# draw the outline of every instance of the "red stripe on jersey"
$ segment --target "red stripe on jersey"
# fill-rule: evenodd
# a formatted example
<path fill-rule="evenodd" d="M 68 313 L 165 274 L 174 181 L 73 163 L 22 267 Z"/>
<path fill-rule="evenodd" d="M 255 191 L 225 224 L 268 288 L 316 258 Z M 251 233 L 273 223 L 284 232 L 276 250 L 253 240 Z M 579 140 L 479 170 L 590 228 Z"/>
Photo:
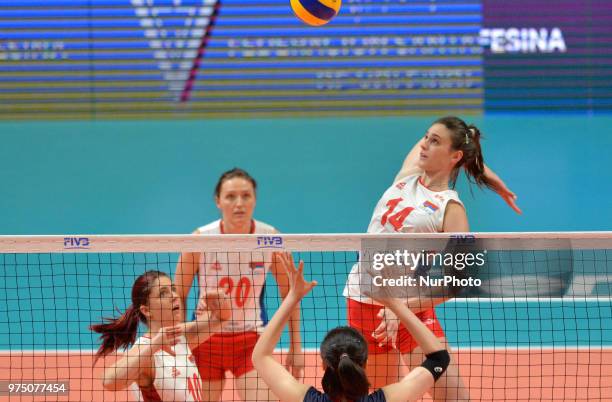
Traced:
<path fill-rule="evenodd" d="M 154 385 L 152 385 L 149 387 L 141 387 L 139 384 L 139 388 L 141 392 L 144 402 L 153 402 L 162 401 L 162 400 Z"/>
<path fill-rule="evenodd" d="M 432 192 L 439 193 L 446 191 L 448 190 L 433 190 L 426 185 L 425 184 L 422 177 L 419 177 L 418 179 L 418 183 L 422 186 L 428 190 Z"/>

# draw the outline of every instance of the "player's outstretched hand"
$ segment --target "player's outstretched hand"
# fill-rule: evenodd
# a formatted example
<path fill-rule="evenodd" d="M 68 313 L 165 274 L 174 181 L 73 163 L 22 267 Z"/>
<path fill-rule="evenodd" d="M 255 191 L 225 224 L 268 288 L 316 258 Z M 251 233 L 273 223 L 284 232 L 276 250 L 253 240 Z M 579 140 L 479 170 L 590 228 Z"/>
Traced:
<path fill-rule="evenodd" d="M 522 210 L 518 206 L 516 202 L 517 198 L 516 194 L 510 190 L 501 178 L 487 166 L 485 164 L 485 168 L 484 172 L 485 176 L 489 181 L 497 194 L 518 214 L 522 214 Z"/>
<path fill-rule="evenodd" d="M 231 305 L 231 300 L 224 291 L 216 291 L 214 292 L 209 292 L 204 296 L 206 305 L 206 309 L 211 312 L 212 316 L 222 321 L 230 320 L 232 314 Z"/>
<path fill-rule="evenodd" d="M 289 279 L 290 289 L 287 297 L 294 297 L 300 300 L 304 297 L 317 285 L 316 281 L 307 282 L 304 278 L 303 274 L 304 266 L 304 262 L 300 260 L 298 267 L 296 269 L 293 257 L 291 253 L 280 253 L 278 256 L 278 260 L 286 272 Z"/>
<path fill-rule="evenodd" d="M 165 347 L 171 347 L 177 344 L 180 338 L 183 334 L 183 325 L 177 325 L 176 326 L 164 327 L 160 328 L 158 332 L 153 336 L 151 340 L 151 344 L 155 349 L 159 350 Z"/>
<path fill-rule="evenodd" d="M 518 206 L 516 202 L 517 198 L 516 194 L 514 193 L 509 189 L 504 184 L 502 188 L 498 188 L 496 191 L 502 198 L 516 213 L 521 214 L 522 214 L 522 211 Z"/>
<path fill-rule="evenodd" d="M 382 308 L 376 316 L 381 319 L 381 322 L 372 334 L 372 336 L 378 343 L 380 348 L 381 347 L 390 342 L 392 347 L 396 350 L 396 343 L 399 326 L 399 321 L 394 313 L 389 308 Z"/>

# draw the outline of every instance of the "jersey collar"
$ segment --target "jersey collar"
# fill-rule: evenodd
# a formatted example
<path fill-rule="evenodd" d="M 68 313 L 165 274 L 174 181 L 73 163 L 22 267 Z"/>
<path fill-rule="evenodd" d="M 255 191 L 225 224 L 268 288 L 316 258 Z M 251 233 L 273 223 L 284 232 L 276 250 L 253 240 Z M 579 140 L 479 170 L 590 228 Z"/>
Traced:
<path fill-rule="evenodd" d="M 255 232 L 255 221 L 253 220 L 251 220 L 251 224 L 249 234 L 254 234 Z M 224 228 L 223 220 L 220 220 L 220 233 L 222 234 L 226 234 Z"/>

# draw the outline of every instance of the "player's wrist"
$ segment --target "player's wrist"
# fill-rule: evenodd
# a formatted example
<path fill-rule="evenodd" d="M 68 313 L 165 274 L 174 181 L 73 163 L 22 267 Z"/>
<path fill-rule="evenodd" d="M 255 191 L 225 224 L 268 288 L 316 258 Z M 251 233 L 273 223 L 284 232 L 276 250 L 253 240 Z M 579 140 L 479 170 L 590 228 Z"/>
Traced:
<path fill-rule="evenodd" d="M 299 354 L 302 350 L 301 342 L 291 342 L 289 347 L 289 351 L 290 353 L 294 352 L 292 353 L 298 352 Z"/>
<path fill-rule="evenodd" d="M 150 353 L 147 354 L 153 355 L 162 349 L 162 341 L 161 337 L 157 336 L 151 339 L 151 342 L 148 349 L 149 349 Z M 147 355 L 146 350 L 145 351 L 144 355 Z M 141 354 L 144 354 L 142 353 L 142 349 L 141 348 Z"/>
<path fill-rule="evenodd" d="M 216 313 L 210 310 L 204 310 L 199 320 L 203 322 L 205 322 L 210 325 L 221 323 L 222 321 L 221 317 Z"/>
<path fill-rule="evenodd" d="M 405 306 L 404 301 L 397 299 L 388 299 L 385 303 L 385 310 L 384 312 L 385 318 L 391 319 L 398 318 L 395 316 L 397 316 L 396 312 L 404 306 Z"/>
<path fill-rule="evenodd" d="M 286 300 L 290 303 L 295 306 L 296 305 L 300 302 L 303 296 L 299 294 L 296 290 L 292 289 L 290 289 L 290 290 L 287 294 L 285 300 Z"/>

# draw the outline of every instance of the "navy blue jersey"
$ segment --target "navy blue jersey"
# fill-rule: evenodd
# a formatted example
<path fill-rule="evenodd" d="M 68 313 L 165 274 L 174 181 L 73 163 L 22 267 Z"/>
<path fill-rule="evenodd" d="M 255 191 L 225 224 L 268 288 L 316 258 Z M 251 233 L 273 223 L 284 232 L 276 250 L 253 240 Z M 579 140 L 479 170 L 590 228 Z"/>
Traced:
<path fill-rule="evenodd" d="M 310 387 L 306 394 L 304 398 L 304 402 L 332 402 L 332 400 L 325 394 L 313 387 Z M 357 402 L 384 402 L 386 401 L 384 393 L 382 389 L 379 389 L 367 396 L 362 398 Z"/>

